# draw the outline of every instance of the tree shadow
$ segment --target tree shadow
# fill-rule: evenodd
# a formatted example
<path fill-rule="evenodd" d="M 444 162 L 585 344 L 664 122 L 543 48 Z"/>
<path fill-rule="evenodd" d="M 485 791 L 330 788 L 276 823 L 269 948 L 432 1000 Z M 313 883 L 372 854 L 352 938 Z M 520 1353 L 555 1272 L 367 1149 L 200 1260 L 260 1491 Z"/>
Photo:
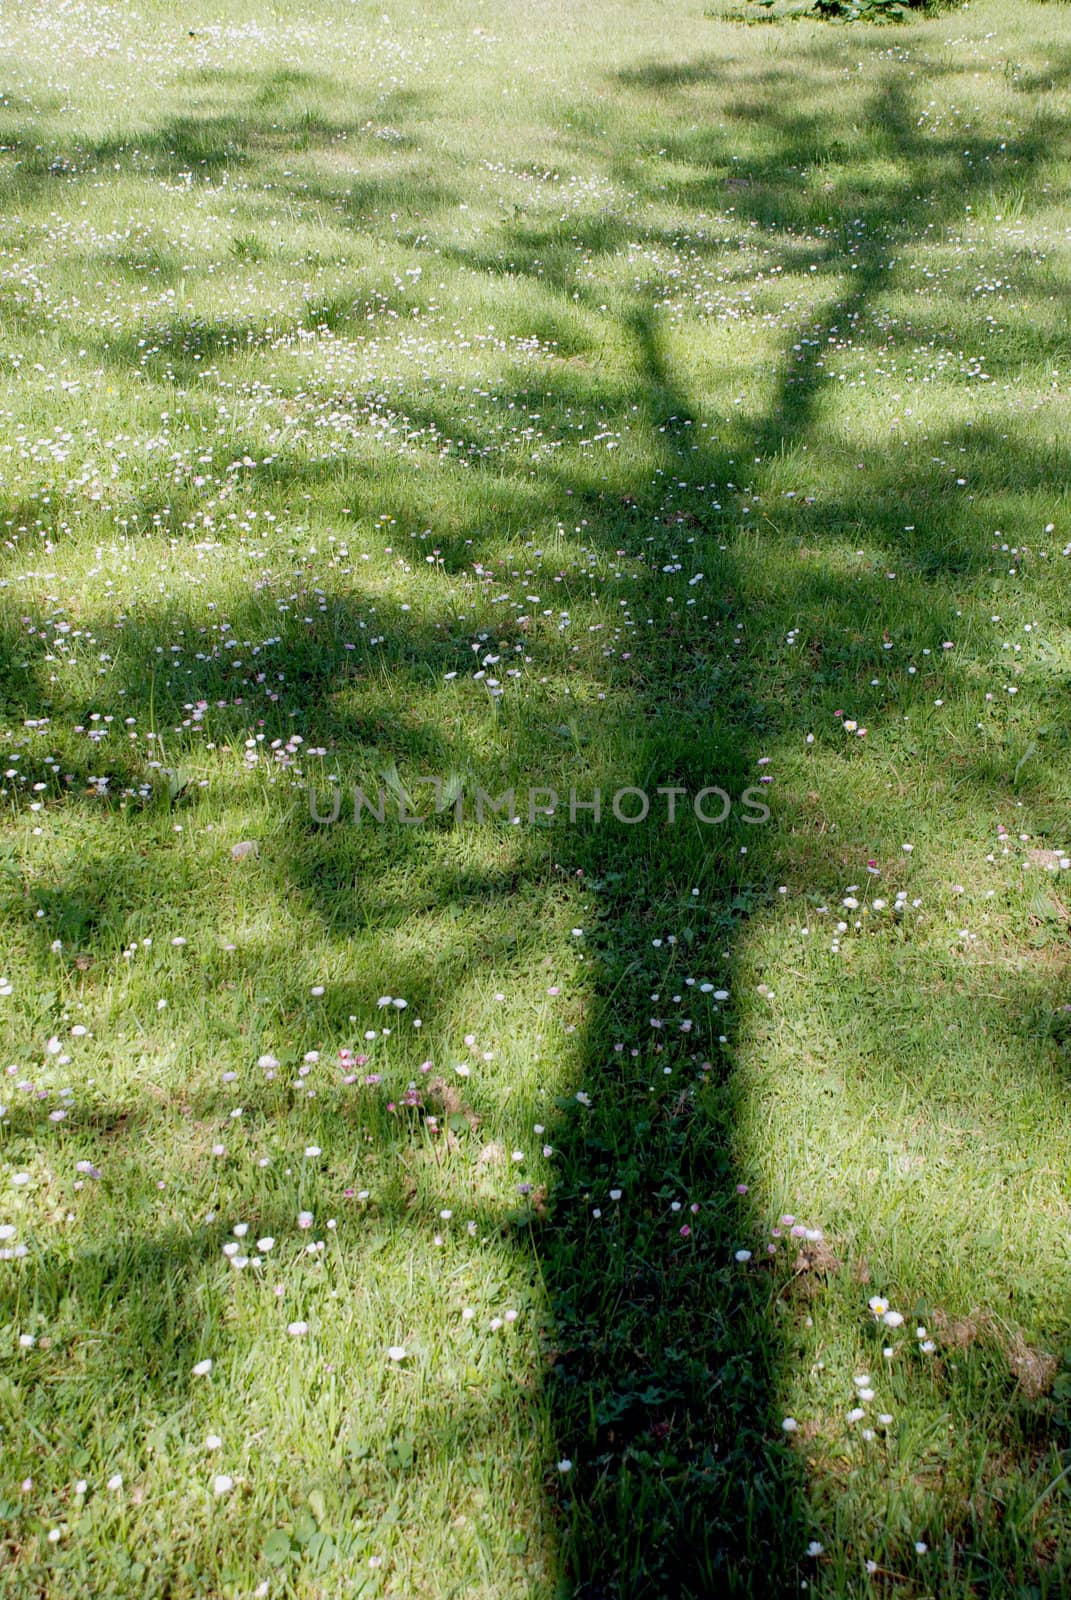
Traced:
<path fill-rule="evenodd" d="M 561 824 L 568 794 L 679 784 L 692 795 L 709 782 L 736 796 L 763 777 L 759 762 L 849 705 L 875 735 L 924 710 L 933 685 L 890 672 L 875 686 L 875 643 L 888 620 L 908 654 L 954 638 L 961 600 L 947 585 L 983 573 L 990 542 L 953 477 L 965 475 L 976 493 L 1058 494 L 1067 451 L 949 420 L 936 461 L 838 437 L 826 419 L 830 343 L 848 330 L 857 352 L 896 342 L 881 320 L 896 258 L 988 189 L 948 139 L 922 141 L 907 80 L 893 72 L 866 106 L 861 138 L 892 176 L 858 176 L 856 151 L 822 151 L 820 122 L 793 73 L 775 67 L 739 91 L 730 63 L 638 68 L 615 85 L 639 100 L 655 93 L 664 124 L 636 136 L 625 111 L 598 135 L 574 125 L 575 150 L 627 184 L 649 210 L 666 202 L 704 228 L 728 198 L 785 274 L 811 264 L 833 280 L 828 302 L 785 327 L 772 395 L 693 437 L 724 397 L 681 380 L 665 305 L 642 287 L 621 297 L 612 313 L 624 353 L 615 371 L 599 364 L 596 334 L 577 321 L 604 291 L 579 282 L 578 266 L 677 247 L 680 223 L 591 214 L 557 225 L 508 222 L 478 251 L 441 241 L 443 256 L 507 290 L 520 280 L 536 299 L 516 314 L 558 351 L 536 393 L 520 365 L 476 408 L 412 385 L 403 402 L 412 453 L 392 470 L 389 506 L 421 524 L 461 483 L 484 517 L 470 544 L 460 516 L 442 564 L 452 574 L 506 559 L 518 520 L 574 526 L 575 610 L 583 616 L 583 551 L 607 566 L 602 601 L 651 618 L 641 668 L 607 704 L 598 669 L 587 663 L 549 684 L 533 722 L 504 697 L 492 723 L 470 728 L 442 691 L 444 673 L 472 665 L 469 633 L 496 636 L 485 615 L 462 631 L 445 610 L 416 621 L 388 598 L 363 596 L 351 572 L 323 602 L 280 581 L 234 603 L 223 620 L 242 650 L 225 705 L 214 705 L 228 643 L 205 609 L 180 619 L 171 603 L 145 604 L 117 630 L 109 680 L 139 727 L 166 728 L 166 772 L 195 764 L 201 743 L 324 744 L 339 782 L 374 789 L 389 762 L 405 784 L 448 767 L 498 793 L 504 780 L 556 788 L 560 823 L 505 836 L 489 865 L 459 869 L 451 826 L 323 829 L 308 815 L 309 758 L 257 755 L 288 797 L 259 863 L 270 905 L 291 905 L 342 945 L 408 930 L 419 943 L 392 955 L 392 979 L 423 1012 L 445 1006 L 469 967 L 538 966 L 543 946 L 539 921 L 559 891 L 587 895 L 587 967 L 574 970 L 555 1041 L 574 1073 L 546 1135 L 558 1153 L 553 1192 L 513 1218 L 488 1201 L 477 1223 L 537 1255 L 554 1317 L 543 1356 L 562 1470 L 549 1493 L 558 1519 L 563 1592 L 587 1600 L 782 1594 L 799 1585 L 813 1520 L 814 1466 L 779 1428 L 778 1400 L 795 1365 L 812 1351 L 806 1329 L 837 1273 L 819 1257 L 797 1272 L 772 1239 L 777 1197 L 755 1185 L 741 1128 L 748 1088 L 739 1067 L 749 931 L 788 875 L 800 893 L 824 894 L 865 856 L 866 832 L 808 833 L 804 796 L 777 797 L 773 826 L 679 820 Z M 90 808 L 127 803 L 108 840 L 18 890 L 18 912 L 45 910 L 34 959 L 43 973 L 56 932 L 103 966 L 155 912 L 151 853 L 116 861 L 115 836 L 159 820 L 155 846 L 193 795 L 166 793 L 146 747 L 123 750 L 117 735 L 25 771 L 21 787 Z M 66 1280 L 97 1285 L 84 1310 L 129 1311 L 129 1330 L 107 1359 L 133 1384 L 152 1378 L 161 1406 L 203 1342 L 203 1264 L 219 1233 L 194 1244 L 168 1229 L 94 1261 L 73 1255 Z M 314 88 L 305 79 L 261 86 L 238 111 L 172 119 L 152 134 L 154 158 L 210 174 L 349 132 L 331 121 L 277 122 L 275 94 Z M 94 704 L 50 683 L 48 606 L 25 603 L 4 624 L 4 714 L 86 726 Z M 226 364 L 256 343 L 258 320 L 238 315 L 207 325 L 171 317 L 147 359 L 135 333 L 107 340 L 107 361 L 198 383 L 201 362 Z M 299 1047 L 345 1031 L 376 997 L 338 976 L 314 1002 L 296 981 L 254 1020 L 265 1041 L 278 1023 Z M 338 464 L 282 449 L 256 491 L 264 500 L 330 492 Z M 831 490 L 813 504 L 771 505 L 784 451 L 827 451 Z M 976 1584 L 1000 1513 L 950 1506 L 946 1524 L 959 1576 Z M 1047 1414 L 1003 1425 L 1007 1393 L 984 1395 L 984 1421 L 1039 1471 L 1052 1442 Z M 595 413 L 640 439 L 628 465 L 605 470 L 575 439 L 575 419 Z M 224 971 L 201 974 L 236 1061 L 250 1052 L 243 991 L 223 1010 Z M 762 128 L 745 173 L 732 173 L 733 139 L 693 117 L 728 94 L 729 122 Z M 694 244 L 700 268 L 730 287 L 747 276 L 714 229 Z M 502 419 L 527 406 L 559 452 L 536 465 Z M 777 656 L 769 625 L 786 617 L 785 584 L 809 631 L 807 654 Z M 429 1438 L 469 1446 L 479 1418 L 433 1410 L 420 1423 Z M 523 636 L 527 668 L 552 672 L 558 612 Z M 309 331 L 359 328 L 364 307 L 348 299 L 306 311 Z M 706 612 L 677 605 L 673 577 L 683 558 L 704 572 Z M 964 757 L 963 785 L 1012 795 L 1010 777 L 979 755 Z M 869 1068 L 889 1022 L 878 996 L 860 1017 L 858 1053 Z M 1052 150 L 1040 131 L 1007 155 L 1023 183 Z M 910 623 L 886 600 L 889 562 L 904 570 L 916 603 Z M 802 199 L 784 180 L 824 159 L 830 189 Z M 349 467 L 371 500 L 388 456 L 385 444 Z M 431 955 L 419 942 L 454 904 L 468 917 Z M 351 209 L 362 220 L 393 202 L 391 190 L 356 186 Z M 969 1363 L 934 1380 L 941 1396 L 967 1396 L 976 1377 Z M 675 173 L 663 191 L 641 160 L 656 137 Z M 434 1211 L 393 1196 L 396 1225 L 434 1226 Z M 211 893 L 193 859 L 182 868 L 183 906 Z M 353 1128 L 324 1126 L 327 1160 L 342 1162 Z M 944 663 L 942 692 L 965 693 L 971 667 Z M 119 1128 L 135 1147 L 156 1114 L 144 1106 Z M 847 235 L 804 240 L 802 230 L 831 215 Z M 907 1530 L 892 1529 L 885 1555 L 911 1561 Z M 53 155 L 41 170 L 20 167 L 18 184 L 51 182 Z M 990 186 L 998 142 L 974 141 Z M 105 604 L 84 622 L 98 643 L 110 628 Z M 159 506 L 150 498 L 126 511 L 151 527 Z M 847 1525 L 844 1545 L 861 1557 L 867 1529 Z M 127 147 L 100 142 L 91 160 L 125 159 Z M 219 1120 L 223 1101 L 190 1108 L 195 1120 Z M 184 631 L 184 647 L 169 669 L 154 665 Z M 34 503 L 12 500 L 9 520 L 30 522 Z M 419 202 L 431 212 L 453 193 L 431 187 Z M 269 1126 L 278 1102 L 265 1094 L 256 1125 Z M 288 950 L 281 934 L 262 953 L 264 965 Z M 1019 1558 L 1028 1569 L 1032 1529 L 1023 1523 Z M 835 50 L 813 47 L 809 59 L 832 68 Z M 770 562 L 798 552 L 790 580 Z M 262 1226 L 283 1232 L 286 1216 L 266 1210 Z M 687 90 L 686 115 L 663 97 Z M 752 505 L 770 506 L 756 538 Z"/>

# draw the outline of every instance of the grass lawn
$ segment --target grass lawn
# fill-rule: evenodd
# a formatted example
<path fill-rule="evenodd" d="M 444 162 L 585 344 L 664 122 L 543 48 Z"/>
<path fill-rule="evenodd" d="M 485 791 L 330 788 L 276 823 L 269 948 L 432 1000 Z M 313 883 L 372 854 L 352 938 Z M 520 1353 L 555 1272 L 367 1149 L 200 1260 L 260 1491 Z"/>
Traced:
<path fill-rule="evenodd" d="M 565 3 L 12 0 L 0 13 L 0 1585 L 3 1597 L 399 1597 L 403 1600 L 716 1600 L 722 1596 L 1059 1597 L 1071 1588 L 1071 403 L 1071 36 L 1066 5 L 989 0 L 902 28 L 747 23 L 695 0 Z"/>

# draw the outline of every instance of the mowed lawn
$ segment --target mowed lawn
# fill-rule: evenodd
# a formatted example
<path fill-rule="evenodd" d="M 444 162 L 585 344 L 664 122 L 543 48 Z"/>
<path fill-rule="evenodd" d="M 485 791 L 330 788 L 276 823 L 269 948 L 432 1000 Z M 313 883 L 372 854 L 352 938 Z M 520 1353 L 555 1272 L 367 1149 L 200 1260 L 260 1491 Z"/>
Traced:
<path fill-rule="evenodd" d="M 399 1597 L 403 1600 L 716 1600 L 722 1596 L 1058 1597 L 1071 1587 L 1071 192 L 1071 14 L 1064 5 L 988 0 L 901 28 L 748 21 L 692 0 L 563 3 L 10 0 L 0 14 L 0 1586 L 3 1597 Z"/>

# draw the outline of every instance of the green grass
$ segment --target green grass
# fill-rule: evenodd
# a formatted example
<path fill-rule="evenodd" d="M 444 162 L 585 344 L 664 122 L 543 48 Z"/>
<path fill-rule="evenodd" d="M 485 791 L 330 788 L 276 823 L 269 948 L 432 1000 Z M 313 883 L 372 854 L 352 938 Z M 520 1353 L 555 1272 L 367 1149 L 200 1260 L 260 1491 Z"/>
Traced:
<path fill-rule="evenodd" d="M 584 7 L 164 5 L 11 6 L 0 19 L 0 1068 L 0 1594 L 650 1600 L 738 1595 L 1058 1597 L 1071 1582 L 1070 834 L 1071 60 L 1064 7 L 995 0 L 892 30 L 741 23 L 647 0 Z M 464 803 L 415 827 L 397 820 L 399 793 L 427 811 L 435 775 Z M 715 784 L 734 802 L 723 824 L 698 823 L 690 801 Z M 642 824 L 615 820 L 610 797 L 629 786 L 652 796 Z M 474 814 L 476 790 L 514 793 L 518 817 Z M 345 798 L 335 826 L 315 821 L 333 783 Z M 750 785 L 771 809 L 763 826 L 741 804 Z M 384 822 L 351 811 L 384 787 Z"/>

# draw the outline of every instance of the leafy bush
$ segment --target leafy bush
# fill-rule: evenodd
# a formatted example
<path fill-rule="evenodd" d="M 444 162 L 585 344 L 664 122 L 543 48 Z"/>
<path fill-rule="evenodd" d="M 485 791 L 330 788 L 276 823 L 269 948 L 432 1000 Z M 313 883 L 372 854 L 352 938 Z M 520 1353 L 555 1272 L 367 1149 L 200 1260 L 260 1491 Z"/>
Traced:
<path fill-rule="evenodd" d="M 793 15 L 813 14 L 834 21 L 893 22 L 904 20 L 912 13 L 941 9 L 930 0 L 812 0 L 811 4 L 803 6 L 793 11 Z M 777 0 L 750 0 L 751 4 L 758 6 L 769 13 Z"/>

